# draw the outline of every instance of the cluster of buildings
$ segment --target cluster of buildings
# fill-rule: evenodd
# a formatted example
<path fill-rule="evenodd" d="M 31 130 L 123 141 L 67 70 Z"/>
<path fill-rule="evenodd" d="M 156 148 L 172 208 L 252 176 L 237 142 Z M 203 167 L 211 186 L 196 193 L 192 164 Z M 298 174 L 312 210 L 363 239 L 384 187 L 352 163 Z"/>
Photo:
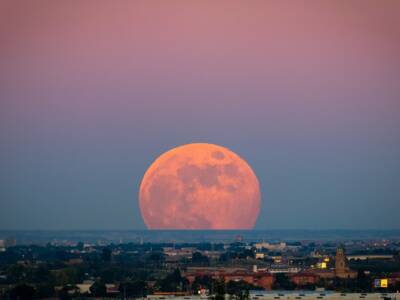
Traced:
<path fill-rule="evenodd" d="M 332 269 L 327 269 L 323 263 L 319 268 L 310 268 L 302 269 L 298 267 L 289 267 L 285 264 L 280 270 L 275 264 L 268 268 L 258 268 L 255 264 L 252 269 L 228 267 L 187 267 L 183 275 L 189 280 L 190 283 L 194 282 L 196 277 L 209 276 L 214 279 L 222 279 L 226 282 L 233 281 L 244 281 L 248 283 L 262 288 L 267 290 L 271 290 L 274 282 L 274 274 L 281 273 L 286 273 L 291 281 L 298 286 L 314 285 L 321 279 L 331 279 L 335 278 L 346 279 L 353 279 L 357 278 L 358 272 L 350 269 L 348 263 L 343 247 L 338 247 L 335 258 L 335 267 Z"/>
<path fill-rule="evenodd" d="M 16 240 L 14 239 L 0 239 L 0 252 L 5 252 L 7 247 L 12 247 L 16 245 Z"/>
<path fill-rule="evenodd" d="M 201 278 L 207 276 L 212 279 L 225 281 L 225 283 L 241 281 L 270 292 L 252 295 L 251 300 L 282 299 L 307 299 L 308 295 L 290 294 L 280 296 L 273 292 L 284 286 L 280 284 L 283 279 L 290 283 L 292 289 L 303 290 L 315 289 L 321 287 L 338 291 L 339 284 L 357 282 L 356 278 L 368 277 L 368 291 L 400 290 L 400 271 L 392 268 L 389 272 L 383 267 L 392 264 L 400 265 L 400 241 L 345 241 L 346 255 L 342 241 L 326 242 L 303 241 L 299 242 L 245 242 L 239 237 L 234 242 L 204 243 L 130 243 L 110 244 L 83 242 L 57 241 L 39 246 L 31 245 L 15 246 L 15 239 L 0 239 L 0 295 L 16 285 L 20 280 L 12 282 L 9 265 L 13 265 L 31 275 L 39 268 L 47 268 L 52 278 L 55 278 L 54 289 L 61 290 L 68 286 L 70 295 L 91 295 L 91 288 L 95 282 L 105 283 L 106 295 L 113 297 L 121 297 L 120 283 L 127 281 L 143 280 L 146 284 L 146 292 L 159 296 L 156 300 L 179 294 L 186 299 L 192 299 Z M 174 292 L 168 292 L 160 288 L 158 284 L 177 269 L 187 281 L 188 285 Z M 127 271 L 130 275 L 124 278 L 117 276 L 102 278 L 97 269 L 91 266 L 96 262 L 106 269 Z M 69 280 L 62 280 L 69 270 L 85 270 L 82 276 Z M 378 268 L 371 273 L 366 273 L 367 268 L 359 268 L 362 264 L 367 265 L 373 261 Z M 128 264 L 133 262 L 142 269 L 140 273 L 132 269 L 126 270 Z M 313 294 L 319 299 L 329 298 L 332 294 L 321 295 Z M 151 274 L 146 278 L 138 278 L 136 274 Z M 345 295 L 336 294 L 341 299 L 346 299 Z M 207 294 L 206 287 L 202 287 L 203 294 Z M 34 286 L 38 282 L 30 281 Z"/>
<path fill-rule="evenodd" d="M 230 281 L 243 281 L 248 283 L 254 285 L 261 287 L 265 289 L 271 289 L 274 280 L 274 276 L 270 273 L 265 271 L 250 271 L 244 268 L 227 268 L 219 267 L 221 268 L 205 267 L 189 267 L 183 274 L 189 281 L 190 284 L 192 284 L 196 277 L 209 276 L 214 279 L 222 279 L 226 283 Z"/>

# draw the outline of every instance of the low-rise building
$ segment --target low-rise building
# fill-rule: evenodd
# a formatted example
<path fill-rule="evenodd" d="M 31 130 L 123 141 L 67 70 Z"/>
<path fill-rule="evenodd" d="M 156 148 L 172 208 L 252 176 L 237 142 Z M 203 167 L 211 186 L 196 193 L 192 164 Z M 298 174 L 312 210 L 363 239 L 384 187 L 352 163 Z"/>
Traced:
<path fill-rule="evenodd" d="M 295 274 L 291 275 L 291 278 L 292 282 L 301 287 L 302 286 L 312 285 L 316 284 L 318 280 L 318 276 L 312 273 L 306 272 L 302 272 Z"/>
<path fill-rule="evenodd" d="M 287 246 L 285 242 L 276 243 L 262 242 L 263 243 L 258 243 L 254 244 L 254 246 L 257 250 L 261 250 L 265 249 L 269 251 L 284 251 Z"/>
<path fill-rule="evenodd" d="M 394 255 L 388 254 L 369 254 L 365 255 L 347 255 L 347 259 L 350 260 L 390 260 L 394 258 Z"/>
<path fill-rule="evenodd" d="M 300 272 L 301 268 L 299 267 L 286 264 L 272 264 L 268 269 L 269 272 L 273 274 L 278 273 L 296 273 Z"/>
<path fill-rule="evenodd" d="M 265 255 L 265 254 L 261 252 L 260 254 L 260 252 L 256 252 L 255 254 L 255 258 L 258 259 L 264 259 Z"/>
<path fill-rule="evenodd" d="M 215 279 L 222 279 L 226 282 L 233 281 L 244 281 L 251 284 L 261 287 L 265 289 L 270 290 L 274 281 L 274 278 L 272 274 L 268 272 L 262 271 L 253 272 L 247 269 L 243 268 L 217 268 L 207 267 L 201 268 L 189 268 L 184 272 L 184 276 L 188 279 L 189 283 L 192 284 L 196 277 L 209 276 Z"/>
<path fill-rule="evenodd" d="M 107 296 L 108 295 L 114 295 L 119 293 L 119 286 L 117 284 L 111 283 L 107 283 L 106 285 L 105 283 L 106 289 Z"/>
<path fill-rule="evenodd" d="M 76 286 L 79 290 L 79 293 L 82 294 L 89 294 L 91 293 L 90 289 L 93 283 L 93 282 L 91 283 L 86 283 L 76 284 Z"/>

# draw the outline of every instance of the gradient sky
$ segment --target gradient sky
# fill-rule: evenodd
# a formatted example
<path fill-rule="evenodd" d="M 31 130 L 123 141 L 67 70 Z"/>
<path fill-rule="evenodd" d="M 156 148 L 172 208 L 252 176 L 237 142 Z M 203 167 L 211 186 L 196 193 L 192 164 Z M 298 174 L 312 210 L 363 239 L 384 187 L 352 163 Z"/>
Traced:
<path fill-rule="evenodd" d="M 256 229 L 297 228 L 321 229 L 330 228 L 400 228 L 400 1 L 106 1 L 34 1 L 2 0 L 0 7 L 0 229 L 145 229 L 139 210 L 137 199 L 140 181 L 146 169 L 157 156 L 175 146 L 192 142 L 208 142 L 228 147 L 248 161 L 260 180 L 263 200 Z"/>

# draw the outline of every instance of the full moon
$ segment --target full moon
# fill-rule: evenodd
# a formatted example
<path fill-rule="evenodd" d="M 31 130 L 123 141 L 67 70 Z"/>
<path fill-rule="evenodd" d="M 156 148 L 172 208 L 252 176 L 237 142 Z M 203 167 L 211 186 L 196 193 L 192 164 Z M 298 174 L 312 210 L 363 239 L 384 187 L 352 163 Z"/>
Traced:
<path fill-rule="evenodd" d="M 155 160 L 145 173 L 140 186 L 139 197 L 139 205 L 144 222 L 149 229 L 249 229 L 253 228 L 258 216 L 260 208 L 260 191 L 258 179 L 249 165 L 239 156 L 227 148 L 212 144 L 200 143 L 195 143 L 176 147 L 164 153 Z"/>

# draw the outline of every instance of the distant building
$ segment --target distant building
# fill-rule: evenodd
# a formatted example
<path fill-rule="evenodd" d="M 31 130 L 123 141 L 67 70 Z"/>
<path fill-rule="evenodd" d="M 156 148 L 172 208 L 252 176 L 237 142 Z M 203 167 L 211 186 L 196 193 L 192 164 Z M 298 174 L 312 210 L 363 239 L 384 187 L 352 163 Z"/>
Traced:
<path fill-rule="evenodd" d="M 390 260 L 394 258 L 394 255 L 388 254 L 369 254 L 365 255 L 348 255 L 347 258 L 349 260 Z"/>
<path fill-rule="evenodd" d="M 348 266 L 348 262 L 343 247 L 338 247 L 337 250 L 335 260 L 335 276 L 339 278 L 346 279 L 352 279 L 357 278 L 358 273 L 356 272 L 358 271 L 351 270 Z"/>
<path fill-rule="evenodd" d="M 299 272 L 301 273 L 293 274 L 291 277 L 292 282 L 299 286 L 315 285 L 316 284 L 318 280 L 318 276 L 312 273 L 304 272 Z"/>
<path fill-rule="evenodd" d="M 242 243 L 243 241 L 244 240 L 242 235 L 236 235 L 235 240 L 235 242 Z"/>
<path fill-rule="evenodd" d="M 308 270 L 308 273 L 312 274 L 316 276 L 321 279 L 332 279 L 336 277 L 343 279 L 354 279 L 358 277 L 358 272 L 350 269 L 348 265 L 348 261 L 343 247 L 342 246 L 337 248 L 335 259 L 335 269 L 328 269 L 328 264 L 330 260 L 329 258 L 325 257 L 323 261 L 317 264 L 317 268 Z"/>
<path fill-rule="evenodd" d="M 86 283 L 76 284 L 76 286 L 79 290 L 79 293 L 82 294 L 89 294 L 91 293 L 90 289 L 93 284 L 93 282 L 91 283 Z"/>
<path fill-rule="evenodd" d="M 78 265 L 83 263 L 84 262 L 83 259 L 79 258 L 71 258 L 65 263 L 68 265 Z"/>
<path fill-rule="evenodd" d="M 17 240 L 13 238 L 9 238 L 5 240 L 5 247 L 15 247 L 17 243 L 16 241 Z"/>
<path fill-rule="evenodd" d="M 164 247 L 163 250 L 164 254 L 169 257 L 187 258 L 191 258 L 193 253 L 197 251 L 197 249 L 193 247 L 186 247 L 178 249 L 171 247 Z"/>
<path fill-rule="evenodd" d="M 268 269 L 269 272 L 272 273 L 297 273 L 302 269 L 299 267 L 286 264 L 272 264 Z"/>
<path fill-rule="evenodd" d="M 114 295 L 119 293 L 119 288 L 117 284 L 111 283 L 107 283 L 105 285 L 106 287 L 106 291 L 107 295 L 111 295 L 115 294 Z"/>
<path fill-rule="evenodd" d="M 202 267 L 195 268 L 191 267 L 188 267 L 185 272 L 184 275 L 188 280 L 191 285 L 194 281 L 196 277 L 198 277 L 207 275 L 215 279 L 222 279 L 226 282 L 233 281 L 243 281 L 263 288 L 269 290 L 271 289 L 274 281 L 274 277 L 271 273 L 263 271 L 259 271 L 255 272 L 242 268 L 224 268 Z"/>
<path fill-rule="evenodd" d="M 264 259 L 265 255 L 266 254 L 262 253 L 257 252 L 256 254 L 255 252 L 255 258 L 258 259 Z"/>
<path fill-rule="evenodd" d="M 257 243 L 254 245 L 257 250 L 260 250 L 265 249 L 271 251 L 283 251 L 287 246 L 285 242 L 281 242 L 276 244 L 274 243 L 263 242 L 261 243 Z"/>
<path fill-rule="evenodd" d="M 396 286 L 394 285 L 400 284 L 400 272 L 398 273 L 393 273 L 388 277 L 389 285 Z"/>
<path fill-rule="evenodd" d="M 331 279 L 335 278 L 335 272 L 331 270 L 323 269 L 314 269 L 309 272 L 317 276 L 318 278 L 323 279 Z"/>

